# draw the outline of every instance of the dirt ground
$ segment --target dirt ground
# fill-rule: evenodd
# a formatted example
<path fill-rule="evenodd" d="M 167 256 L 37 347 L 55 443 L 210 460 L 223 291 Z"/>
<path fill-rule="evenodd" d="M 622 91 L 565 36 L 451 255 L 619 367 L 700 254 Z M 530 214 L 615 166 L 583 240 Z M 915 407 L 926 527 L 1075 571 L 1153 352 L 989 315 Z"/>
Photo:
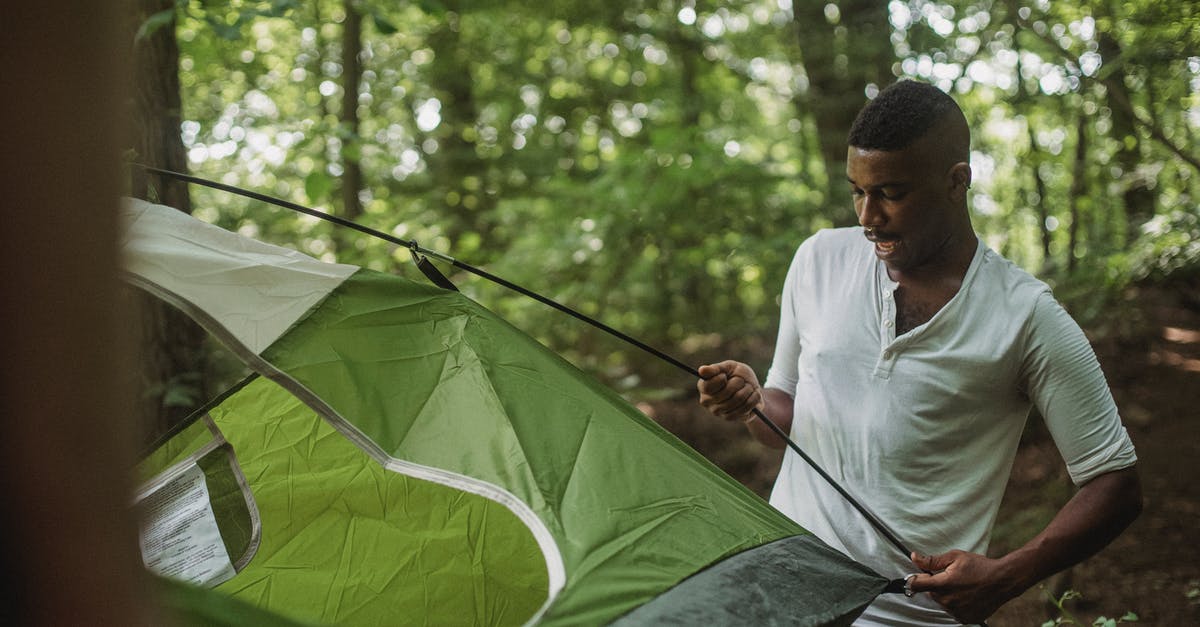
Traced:
<path fill-rule="evenodd" d="M 1193 300 L 1189 308 L 1177 290 L 1157 288 L 1131 292 L 1128 308 L 1113 314 L 1128 323 L 1121 333 L 1089 333 L 1089 337 L 1104 336 L 1094 342 L 1127 428 L 1137 448 L 1146 504 L 1142 515 L 1121 537 L 1094 557 L 1028 591 L 1002 608 L 988 623 L 993 627 L 1036 625 L 1063 615 L 1047 599 L 1072 589 L 1080 595 L 1063 606 L 1082 623 L 1089 625 L 1100 616 L 1116 619 L 1132 611 L 1141 625 L 1200 625 L 1200 482 L 1196 481 L 1200 458 L 1200 311 Z M 1032 537 L 1073 493 L 1060 457 L 1039 421 L 1031 420 L 1018 454 L 993 539 L 992 554 L 1001 554 Z M 674 398 L 639 405 L 651 416 L 759 494 L 766 496 L 778 470 L 781 453 L 766 450 L 748 438 L 740 425 L 727 425 L 710 417 L 695 404 L 690 391 L 682 391 Z"/>

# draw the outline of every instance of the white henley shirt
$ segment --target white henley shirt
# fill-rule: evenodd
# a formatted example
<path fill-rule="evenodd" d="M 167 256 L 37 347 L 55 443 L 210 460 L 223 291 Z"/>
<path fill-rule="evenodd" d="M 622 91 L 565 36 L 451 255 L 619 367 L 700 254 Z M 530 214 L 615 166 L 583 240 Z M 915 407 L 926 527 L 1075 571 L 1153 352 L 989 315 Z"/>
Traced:
<path fill-rule="evenodd" d="M 927 322 L 898 337 L 895 332 L 895 283 L 859 228 L 823 230 L 800 245 L 785 281 L 779 337 L 765 386 L 785 391 L 796 399 L 791 436 L 826 471 L 913 550 L 935 555 L 955 548 L 984 554 L 1030 407 L 1038 407 L 1076 485 L 1135 463 L 1136 457 L 1096 357 L 1080 328 L 1054 299 L 1049 287 L 980 243 L 957 294 Z M 891 579 L 913 572 L 915 567 L 797 455 L 788 449 L 770 503 L 835 548 Z M 885 594 L 870 607 L 855 625 L 958 624 L 926 595 Z"/>

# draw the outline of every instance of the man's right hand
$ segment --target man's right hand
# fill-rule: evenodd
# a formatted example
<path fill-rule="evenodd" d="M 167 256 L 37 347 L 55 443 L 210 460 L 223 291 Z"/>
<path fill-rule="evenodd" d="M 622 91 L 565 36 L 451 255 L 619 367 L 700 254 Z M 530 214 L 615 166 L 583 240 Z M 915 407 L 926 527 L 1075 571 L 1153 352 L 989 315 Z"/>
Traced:
<path fill-rule="evenodd" d="M 744 363 L 728 360 L 714 364 L 700 366 L 697 371 L 701 377 L 697 384 L 700 395 L 700 404 L 716 416 L 731 421 L 735 420 L 746 421 L 752 417 L 754 409 L 765 410 L 765 404 L 762 388 L 753 370 Z"/>

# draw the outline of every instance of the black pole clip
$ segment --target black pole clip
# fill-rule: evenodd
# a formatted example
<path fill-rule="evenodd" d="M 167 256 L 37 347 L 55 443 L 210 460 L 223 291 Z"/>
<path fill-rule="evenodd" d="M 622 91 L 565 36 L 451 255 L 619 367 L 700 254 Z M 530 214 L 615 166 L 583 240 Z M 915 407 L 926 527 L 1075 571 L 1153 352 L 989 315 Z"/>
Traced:
<path fill-rule="evenodd" d="M 421 250 L 416 240 L 409 241 L 409 247 L 412 258 L 417 267 L 432 283 L 441 288 L 456 292 L 459 291 L 456 286 L 421 253 Z"/>

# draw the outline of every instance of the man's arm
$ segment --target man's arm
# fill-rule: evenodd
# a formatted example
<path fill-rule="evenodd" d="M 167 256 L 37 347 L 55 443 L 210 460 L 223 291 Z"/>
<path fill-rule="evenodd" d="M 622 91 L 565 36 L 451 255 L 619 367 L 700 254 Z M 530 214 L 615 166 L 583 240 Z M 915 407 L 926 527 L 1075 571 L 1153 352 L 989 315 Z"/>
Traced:
<path fill-rule="evenodd" d="M 917 575 L 911 583 L 914 590 L 927 591 L 961 621 L 978 622 L 1042 579 L 1089 557 L 1106 545 L 1134 520 L 1141 510 L 1141 490 L 1136 469 L 1131 464 L 1124 469 L 1101 474 L 1086 482 L 1043 531 L 1023 546 L 998 560 L 958 551 L 930 557 L 914 556 L 915 565 L 935 575 Z M 1108 462 L 1132 462 L 1136 459 L 1097 359 L 1083 331 L 1048 291 L 1039 293 L 1027 327 L 1020 384 L 1042 416 L 1071 474 L 1090 471 L 1090 453 L 1099 450 L 1111 451 Z"/>
<path fill-rule="evenodd" d="M 766 446 L 779 449 L 784 447 L 786 443 L 752 413 L 755 408 L 760 410 L 786 433 L 790 432 L 793 415 L 793 398 L 784 391 L 773 388 L 762 388 L 754 372 L 747 364 L 734 361 L 724 361 L 716 364 L 701 366 L 698 370 L 701 377 L 697 384 L 700 395 L 700 404 L 717 416 L 729 421 L 740 420 L 745 424 L 755 439 Z"/>
<path fill-rule="evenodd" d="M 1084 485 L 1062 509 L 1045 529 L 1022 547 L 998 559 L 957 550 L 934 556 L 912 555 L 915 566 L 934 574 L 918 574 L 910 580 L 913 592 L 927 592 L 959 620 L 969 624 L 982 622 L 1002 605 L 1050 575 L 1090 557 L 1116 538 L 1142 511 L 1142 495 L 1140 481 L 1135 466 L 1099 475 Z"/>

